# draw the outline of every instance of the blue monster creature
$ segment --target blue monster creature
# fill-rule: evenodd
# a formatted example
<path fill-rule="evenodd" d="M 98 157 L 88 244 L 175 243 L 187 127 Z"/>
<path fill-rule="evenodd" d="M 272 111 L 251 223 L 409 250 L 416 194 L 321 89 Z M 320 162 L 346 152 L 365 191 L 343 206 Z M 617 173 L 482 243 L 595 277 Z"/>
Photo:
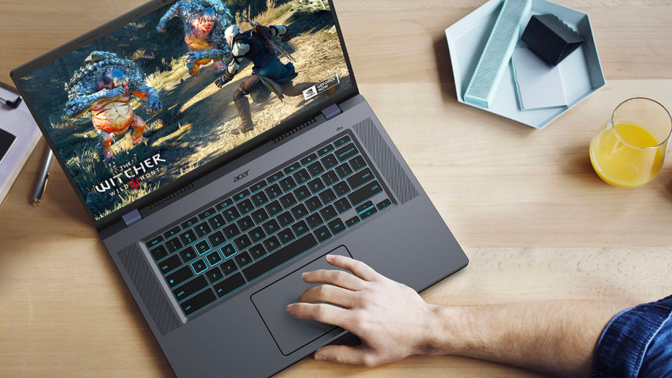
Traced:
<path fill-rule="evenodd" d="M 179 16 L 183 22 L 185 35 L 184 40 L 190 49 L 187 55 L 187 66 L 191 76 L 198 76 L 202 65 L 206 65 L 213 61 L 217 75 L 226 71 L 226 65 L 223 60 L 230 56 L 230 47 L 226 44 L 225 33 L 226 27 L 233 23 L 234 19 L 227 7 L 222 4 L 220 0 L 180 0 L 171 7 L 161 19 L 156 29 L 161 33 L 165 32 L 167 23 L 173 18 Z"/>

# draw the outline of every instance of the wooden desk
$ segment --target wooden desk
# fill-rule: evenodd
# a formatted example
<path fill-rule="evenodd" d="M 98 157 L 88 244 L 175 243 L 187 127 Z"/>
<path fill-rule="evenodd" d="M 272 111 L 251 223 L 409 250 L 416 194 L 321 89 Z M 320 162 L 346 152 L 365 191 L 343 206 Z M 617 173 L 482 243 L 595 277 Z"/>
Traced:
<path fill-rule="evenodd" d="M 540 132 L 457 103 L 443 30 L 482 4 L 484 0 L 426 0 L 422 1 L 380 0 L 336 0 L 336 4 L 361 90 L 377 113 L 470 258 L 469 267 L 425 292 L 422 296 L 433 303 L 472 305 L 553 298 L 616 299 L 647 302 L 672 293 L 669 277 L 672 270 L 672 173 L 668 164 L 655 181 L 639 189 L 626 190 L 609 187 L 594 175 L 588 159 L 589 140 L 621 100 L 639 95 L 656 98 L 672 109 L 672 44 L 672 1 L 566 0 L 562 3 L 589 12 L 608 83 L 606 87 Z M 44 145 L 40 145 L 0 210 L 0 377 L 148 377 L 173 376 L 168 364 L 60 168 L 54 164 L 46 202 L 36 207 L 28 205 Z M 144 0 L 86 1 L 0 0 L 0 80 L 10 83 L 9 70 L 141 4 Z M 539 377 L 533 373 L 499 365 L 458 358 L 412 358 L 399 363 L 368 370 L 306 360 L 283 372 L 280 377 Z"/>

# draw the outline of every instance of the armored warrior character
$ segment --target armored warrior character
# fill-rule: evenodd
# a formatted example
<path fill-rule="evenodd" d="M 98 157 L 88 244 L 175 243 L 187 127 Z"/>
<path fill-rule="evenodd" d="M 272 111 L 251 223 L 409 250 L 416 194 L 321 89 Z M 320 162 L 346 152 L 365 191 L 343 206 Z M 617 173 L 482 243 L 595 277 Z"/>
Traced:
<path fill-rule="evenodd" d="M 94 51 L 85 60 L 85 65 L 76 72 L 66 87 L 69 98 L 64 110 L 67 117 L 72 118 L 81 116 L 90 110 L 92 114 L 93 125 L 102 141 L 102 154 L 105 159 L 111 159 L 114 155 L 111 146 L 114 137 L 125 133 L 129 128 L 133 130 L 132 139 L 134 146 L 147 139 L 143 136 L 146 125 L 141 118 L 135 115 L 130 103 L 131 94 L 146 101 L 145 109 L 147 114 L 157 113 L 161 111 L 163 107 L 156 90 L 146 85 L 137 65 L 130 60 L 118 58 L 114 53 Z"/>
<path fill-rule="evenodd" d="M 250 95 L 255 102 L 264 102 L 268 100 L 272 91 L 282 100 L 285 95 L 292 97 L 301 95 L 303 91 L 315 85 L 315 83 L 303 83 L 295 85 L 293 81 L 298 75 L 292 63 L 283 64 L 276 55 L 271 43 L 274 39 L 280 38 L 283 43 L 293 38 L 285 26 L 279 25 L 268 27 L 256 24 L 252 30 L 243 33 L 237 25 L 233 25 L 225 30 L 226 40 L 232 51 L 232 58 L 224 75 L 216 81 L 216 85 L 221 88 L 227 83 L 231 81 L 238 72 L 239 66 L 243 58 L 250 60 L 254 63 L 252 75 L 243 81 L 234 93 L 233 100 L 242 122 L 240 127 L 231 130 L 232 135 L 246 133 L 254 129 L 254 124 L 252 119 L 249 101 L 246 96 Z"/>
<path fill-rule="evenodd" d="M 227 8 L 218 0 L 180 0 L 167 11 L 158 24 L 157 31 L 163 33 L 169 20 L 179 15 L 183 19 L 185 35 L 184 40 L 190 49 L 187 55 L 187 65 L 190 76 L 198 76 L 201 66 L 214 62 L 216 73 L 220 74 L 225 71 L 226 65 L 221 61 L 230 55 L 230 50 L 226 43 L 224 33 L 226 26 L 232 22 L 233 18 Z"/>

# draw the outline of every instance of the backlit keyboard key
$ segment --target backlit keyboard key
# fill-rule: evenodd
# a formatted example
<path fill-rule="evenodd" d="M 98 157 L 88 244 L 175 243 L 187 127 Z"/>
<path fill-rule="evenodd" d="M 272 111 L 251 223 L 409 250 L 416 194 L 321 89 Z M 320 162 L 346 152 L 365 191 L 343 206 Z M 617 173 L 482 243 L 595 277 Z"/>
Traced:
<path fill-rule="evenodd" d="M 254 192 L 257 192 L 262 189 L 268 185 L 264 179 L 256 184 L 252 185 L 251 189 L 253 193 Z"/>
<path fill-rule="evenodd" d="M 253 264 L 248 267 L 243 271 L 248 281 L 252 281 L 281 266 L 287 262 L 303 254 L 318 245 L 318 244 L 315 238 L 312 234 L 307 234 L 307 235 L 299 239 Z"/>
<path fill-rule="evenodd" d="M 188 230 L 183 232 L 180 236 L 180 238 L 184 245 L 187 245 L 192 243 L 196 241 L 197 239 L 196 235 L 195 234 L 192 230 Z"/>
<path fill-rule="evenodd" d="M 310 180 L 310 176 L 307 170 L 303 169 L 299 171 L 293 176 L 298 184 L 300 185 Z"/>
<path fill-rule="evenodd" d="M 214 284 L 224 278 L 224 276 L 222 272 L 218 267 L 213 267 L 215 268 L 212 268 L 207 272 L 205 274 L 206 277 L 211 284 Z"/>
<path fill-rule="evenodd" d="M 288 177 L 280 181 L 280 187 L 281 187 L 283 191 L 287 192 L 297 187 L 297 183 L 292 177 Z"/>
<path fill-rule="evenodd" d="M 242 269 L 254 261 L 252 259 L 247 252 L 242 252 L 237 255 L 236 254 L 235 260 L 239 267 Z"/>
<path fill-rule="evenodd" d="M 215 266 L 222 262 L 223 260 L 221 256 L 218 251 L 215 251 L 206 256 L 206 258 L 210 266 Z"/>
<path fill-rule="evenodd" d="M 197 224 L 198 223 L 198 219 L 195 217 L 192 218 L 182 223 L 182 225 L 181 225 L 183 229 L 187 229 Z"/>
<path fill-rule="evenodd" d="M 316 213 L 309 215 L 306 219 L 306 221 L 308 225 L 311 229 L 314 229 L 320 225 L 324 223 L 322 219 L 318 213 Z"/>
<path fill-rule="evenodd" d="M 210 288 L 181 303 L 180 305 L 184 312 L 186 316 L 192 315 L 206 307 L 217 300 L 217 298 Z"/>
<path fill-rule="evenodd" d="M 290 175 L 294 173 L 300 169 L 301 167 L 301 166 L 300 162 L 296 162 L 283 170 L 286 175 Z"/>
<path fill-rule="evenodd" d="M 252 195 L 251 199 L 255 206 L 259 207 L 262 206 L 268 202 L 268 198 L 264 192 L 262 191 Z"/>
<path fill-rule="evenodd" d="M 330 230 L 333 235 L 337 235 L 342 232 L 345 231 L 346 228 L 344 224 L 341 220 L 340 218 L 336 218 L 336 219 L 329 223 L 328 225 Z"/>
<path fill-rule="evenodd" d="M 234 246 L 230 243 L 229 243 L 222 247 L 221 248 L 221 252 L 225 258 L 226 259 L 228 259 L 235 255 L 237 252 Z"/>
<path fill-rule="evenodd" d="M 356 216 L 354 217 L 349 219 L 344 223 L 346 224 L 348 228 L 352 227 L 360 222 L 360 220 L 358 216 Z"/>
<path fill-rule="evenodd" d="M 329 144 L 331 145 L 327 145 L 319 149 L 317 152 L 320 156 L 323 156 L 329 153 L 334 150 L 334 149 L 333 145 Z"/>
<path fill-rule="evenodd" d="M 250 195 L 250 191 L 247 189 L 245 189 L 234 196 L 233 199 L 237 202 L 238 202 L 246 198 Z"/>
<path fill-rule="evenodd" d="M 263 243 L 266 250 L 270 253 L 276 250 L 280 247 L 280 243 L 276 236 L 272 236 L 264 241 Z"/>
<path fill-rule="evenodd" d="M 241 215 L 245 215 L 254 210 L 254 205 L 253 205 L 251 200 L 250 199 L 246 199 L 242 201 L 237 205 Z"/>
<path fill-rule="evenodd" d="M 349 161 L 350 166 L 351 166 L 354 171 L 358 171 L 366 167 L 367 166 L 365 161 L 363 157 L 361 155 L 356 157 Z"/>
<path fill-rule="evenodd" d="M 304 166 L 309 164 L 317 160 L 317 155 L 314 153 L 300 160 L 300 163 Z"/>
<path fill-rule="evenodd" d="M 253 227 L 254 227 L 254 223 L 251 218 L 252 217 L 246 216 L 237 222 L 237 224 L 241 232 L 245 232 L 249 230 Z"/>
<path fill-rule="evenodd" d="M 258 244 L 256 245 L 251 247 L 248 251 L 253 259 L 257 260 L 267 254 L 262 244 Z"/>
<path fill-rule="evenodd" d="M 333 189 L 337 196 L 340 197 L 350 192 L 351 190 L 348 185 L 345 181 L 342 181 L 333 186 Z"/>
<path fill-rule="evenodd" d="M 209 244 L 206 240 L 203 240 L 195 244 L 195 248 L 198 252 L 201 255 L 211 250 L 211 248 Z"/>
<path fill-rule="evenodd" d="M 270 235 L 280 230 L 280 227 L 278 223 L 275 219 L 271 219 L 271 220 L 263 224 L 264 231 L 265 231 L 267 235 Z"/>
<path fill-rule="evenodd" d="M 150 254 L 151 254 L 155 261 L 159 261 L 168 256 L 169 256 L 169 254 L 166 249 L 165 246 L 162 245 L 150 250 Z"/>
<path fill-rule="evenodd" d="M 250 240 L 254 243 L 261 241 L 264 237 L 265 239 L 266 235 L 262 228 L 263 227 L 257 227 L 249 233 Z"/>
<path fill-rule="evenodd" d="M 316 162 L 308 166 L 308 170 L 312 177 L 315 177 L 321 175 L 321 174 L 326 171 L 319 161 Z"/>
<path fill-rule="evenodd" d="M 216 213 L 214 208 L 210 208 L 199 214 L 198 216 L 200 220 L 204 220 L 208 218 Z"/>
<path fill-rule="evenodd" d="M 333 206 L 329 206 L 320 210 L 320 214 L 324 220 L 328 222 L 328 221 L 332 219 L 338 215 Z"/>
<path fill-rule="evenodd" d="M 338 150 L 337 150 L 335 154 L 339 161 L 339 162 L 343 162 L 358 154 L 358 151 L 354 144 L 349 144 L 344 147 Z"/>
<path fill-rule="evenodd" d="M 220 267 L 225 276 L 229 276 L 237 271 L 237 267 L 234 261 L 235 260 L 228 260 L 223 263 Z"/>
<path fill-rule="evenodd" d="M 310 193 L 306 185 L 300 187 L 293 192 L 296 197 L 297 201 L 303 201 L 310 196 Z"/>
<path fill-rule="evenodd" d="M 212 231 L 208 224 L 206 222 L 202 222 L 193 229 L 194 231 L 198 236 L 199 237 L 203 237 L 210 233 Z"/>
<path fill-rule="evenodd" d="M 240 230 L 236 224 L 232 224 L 222 229 L 222 231 L 228 240 L 232 239 L 237 236 L 241 233 Z"/>
<path fill-rule="evenodd" d="M 232 205 L 233 205 L 233 200 L 229 198 L 229 199 L 226 200 L 222 202 L 216 206 L 217 210 L 221 211 L 224 210 Z"/>
<path fill-rule="evenodd" d="M 199 259 L 192 263 L 191 262 L 191 266 L 194 271 L 195 274 L 199 274 L 205 271 L 208 267 L 204 260 L 203 259 Z"/>
<path fill-rule="evenodd" d="M 337 174 L 333 171 L 329 171 L 321 177 L 324 182 L 326 186 L 330 186 L 338 182 L 339 178 Z"/>
<path fill-rule="evenodd" d="M 333 154 L 330 154 L 322 159 L 321 161 L 326 170 L 328 170 L 332 168 L 338 164 L 338 162 Z"/>
<path fill-rule="evenodd" d="M 351 139 L 351 138 L 347 135 L 343 137 L 334 142 L 334 146 L 337 148 L 339 148 L 345 145 L 352 140 Z"/>
<path fill-rule="evenodd" d="M 333 203 L 334 207 L 339 214 L 340 214 L 348 210 L 352 207 L 349 202 L 347 198 L 343 198 Z"/>
<path fill-rule="evenodd" d="M 306 208 L 303 204 L 300 204 L 290 210 L 295 219 L 296 220 L 297 220 L 301 219 L 309 214 L 308 210 Z"/>
<path fill-rule="evenodd" d="M 162 274 L 167 275 L 181 266 L 182 266 L 182 262 L 178 255 L 174 255 L 164 260 L 160 263 L 158 265 L 160 270 Z"/>
<path fill-rule="evenodd" d="M 199 276 L 172 291 L 179 302 L 186 299 L 208 287 L 208 282 L 204 276 Z"/>
<path fill-rule="evenodd" d="M 227 222 L 232 222 L 239 218 L 240 217 L 240 213 L 238 211 L 235 207 L 231 207 L 223 212 L 225 218 Z"/>
<path fill-rule="evenodd" d="M 266 189 L 265 190 L 265 191 L 269 198 L 269 199 L 273 200 L 283 194 L 280 188 L 277 184 L 275 184 Z"/>
<path fill-rule="evenodd" d="M 356 206 L 378 194 L 382 192 L 383 190 L 379 183 L 377 181 L 373 181 L 348 195 L 350 202 L 355 206 Z"/>
<path fill-rule="evenodd" d="M 305 221 L 301 221 L 291 226 L 292 230 L 293 230 L 297 237 L 300 237 L 310 231 L 310 230 Z"/>
<path fill-rule="evenodd" d="M 376 205 L 376 206 L 379 211 L 385 209 L 390 206 L 391 206 L 392 203 L 391 202 L 389 199 L 385 199 Z"/>
<path fill-rule="evenodd" d="M 264 222 L 269 219 L 269 216 L 267 212 L 262 208 L 255 211 L 251 214 L 252 219 L 253 219 L 256 224 L 260 224 Z"/>
<path fill-rule="evenodd" d="M 265 208 L 268 213 L 269 216 L 272 217 L 276 216 L 278 214 L 283 211 L 283 209 L 278 201 L 273 201 L 275 202 L 272 202 L 268 205 Z"/>
<path fill-rule="evenodd" d="M 277 220 L 281 228 L 283 228 L 294 222 L 294 219 L 289 211 L 277 216 Z"/>
<path fill-rule="evenodd" d="M 234 243 L 238 251 L 240 251 L 244 250 L 249 247 L 252 243 L 247 235 L 243 235 L 234 240 Z"/>
<path fill-rule="evenodd" d="M 238 273 L 213 286 L 214 289 L 217 294 L 217 296 L 221 298 L 231 293 L 245 285 L 245 281 L 243 277 L 240 273 Z"/>
<path fill-rule="evenodd" d="M 212 228 L 213 229 L 218 229 L 224 226 L 226 223 L 222 215 L 221 214 L 217 214 L 210 219 L 208 221 Z"/>
<path fill-rule="evenodd" d="M 292 193 L 289 193 L 284 196 L 280 198 L 280 202 L 285 209 L 287 209 L 293 206 L 298 202 Z"/>
<path fill-rule="evenodd" d="M 209 236 L 208 239 L 213 248 L 215 248 L 224 243 L 226 240 L 224 236 L 221 231 L 218 231 Z"/>
<path fill-rule="evenodd" d="M 341 179 L 343 179 L 347 177 L 353 173 L 353 169 L 351 167 L 348 163 L 344 163 L 336 168 L 335 170 Z"/>
<path fill-rule="evenodd" d="M 282 171 L 278 171 L 267 178 L 267 181 L 270 185 L 271 184 L 279 180 L 283 177 L 284 177 L 284 173 Z"/>
<path fill-rule="evenodd" d="M 179 238 L 175 238 L 168 240 L 164 245 L 169 253 L 173 253 L 175 252 L 183 247 L 181 242 L 180 242 Z"/>
<path fill-rule="evenodd" d="M 196 251 L 195 251 L 193 247 L 188 247 L 179 252 L 179 254 L 181 258 L 184 263 L 188 263 L 192 260 L 199 256 L 198 255 Z"/>
<path fill-rule="evenodd" d="M 287 229 L 280 231 L 277 235 L 278 238 L 283 245 L 289 243 L 295 239 L 295 237 L 291 229 Z"/>
<path fill-rule="evenodd" d="M 325 188 L 325 186 L 320 178 L 316 178 L 308 184 L 310 191 L 314 194 L 319 192 Z"/>
<path fill-rule="evenodd" d="M 313 212 L 319 209 L 323 206 L 320 200 L 317 196 L 314 196 L 306 201 L 305 204 L 307 208 L 310 212 Z"/>
<path fill-rule="evenodd" d="M 319 194 L 319 197 L 324 205 L 328 204 L 334 201 L 337 197 L 333 191 L 329 188 Z"/>
<path fill-rule="evenodd" d="M 192 269 L 188 266 L 184 266 L 178 270 L 173 273 L 169 275 L 165 278 L 169 286 L 169 287 L 173 288 L 177 286 L 186 281 L 194 276 Z"/>
<path fill-rule="evenodd" d="M 332 236 L 327 226 L 323 226 L 319 228 L 314 232 L 315 236 L 320 243 L 322 243 L 326 241 L 332 237 Z"/>
<path fill-rule="evenodd" d="M 182 229 L 178 226 L 175 227 L 163 234 L 163 236 L 167 239 L 168 239 L 178 234 L 181 230 Z"/>
<path fill-rule="evenodd" d="M 160 235 L 158 236 L 146 243 L 147 247 L 151 249 L 152 248 L 159 245 L 164 240 L 163 236 Z"/>
<path fill-rule="evenodd" d="M 350 187 L 354 190 L 371 181 L 375 178 L 371 170 L 367 168 L 351 176 L 347 181 Z"/>

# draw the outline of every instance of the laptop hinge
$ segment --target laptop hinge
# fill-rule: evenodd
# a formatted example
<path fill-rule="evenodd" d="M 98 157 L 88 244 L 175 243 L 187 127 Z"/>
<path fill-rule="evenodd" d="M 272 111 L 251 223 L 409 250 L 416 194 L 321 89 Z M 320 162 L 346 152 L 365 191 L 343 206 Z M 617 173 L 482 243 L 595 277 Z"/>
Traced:
<path fill-rule="evenodd" d="M 122 216 L 122 218 L 127 227 L 129 227 L 141 220 L 142 220 L 142 216 L 139 211 L 136 209 Z"/>
<path fill-rule="evenodd" d="M 341 108 L 336 104 L 334 104 L 330 106 L 321 111 L 323 115 L 324 115 L 327 120 L 329 120 L 341 114 L 342 112 Z"/>

